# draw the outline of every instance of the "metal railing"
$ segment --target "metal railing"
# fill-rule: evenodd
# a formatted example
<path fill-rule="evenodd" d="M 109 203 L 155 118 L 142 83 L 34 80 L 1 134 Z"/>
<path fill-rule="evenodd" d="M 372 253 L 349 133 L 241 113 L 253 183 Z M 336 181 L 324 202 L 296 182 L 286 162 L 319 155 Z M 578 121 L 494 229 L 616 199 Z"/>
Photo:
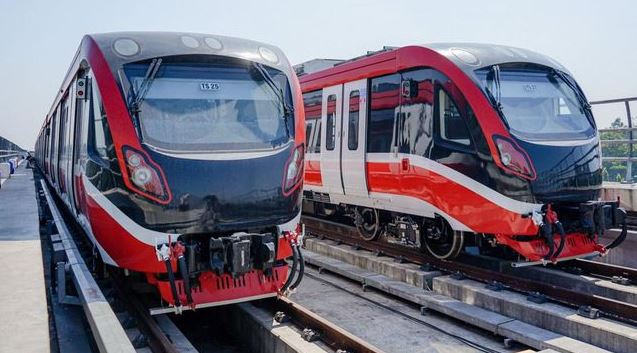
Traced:
<path fill-rule="evenodd" d="M 24 152 L 13 150 L 0 150 L 0 162 L 4 162 L 9 160 L 11 158 L 21 156 L 25 153 Z"/>
<path fill-rule="evenodd" d="M 632 165 L 634 158 L 634 144 L 637 143 L 635 139 L 637 128 L 633 126 L 630 102 L 637 101 L 637 97 L 631 97 L 625 98 L 595 101 L 589 102 L 593 106 L 607 105 L 614 104 L 624 104 L 627 124 L 626 127 L 610 128 L 605 128 L 599 129 L 600 135 L 600 140 L 603 146 L 628 144 L 628 156 L 603 156 L 602 161 L 619 162 L 625 161 L 626 165 L 625 177 L 625 181 L 630 183 L 634 182 L 632 174 Z M 603 139 L 604 132 L 621 132 L 624 137 L 628 134 L 627 138 L 623 138 Z"/>

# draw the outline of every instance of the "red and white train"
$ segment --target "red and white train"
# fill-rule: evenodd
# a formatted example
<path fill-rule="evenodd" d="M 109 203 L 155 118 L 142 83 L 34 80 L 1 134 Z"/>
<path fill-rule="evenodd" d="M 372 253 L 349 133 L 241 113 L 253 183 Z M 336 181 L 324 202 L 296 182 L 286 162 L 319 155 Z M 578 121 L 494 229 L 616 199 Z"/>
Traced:
<path fill-rule="evenodd" d="M 345 215 L 352 219 L 362 237 L 369 240 L 384 236 L 388 241 L 424 249 L 440 259 L 450 259 L 469 248 L 525 260 L 517 265 L 555 261 L 604 253 L 625 239 L 625 212 L 616 203 L 599 201 L 602 167 L 598 134 L 591 110 L 583 93 L 569 72 L 557 62 L 543 55 L 523 49 L 494 45 L 466 44 L 436 44 L 392 48 L 337 64 L 325 69 L 300 76 L 306 115 L 306 146 L 304 212 L 325 216 Z M 607 228 L 623 226 L 624 230 L 612 244 L 603 247 L 597 240 Z"/>
<path fill-rule="evenodd" d="M 46 118 L 37 140 L 35 157 L 48 182 L 92 241 L 96 254 L 104 263 L 134 272 L 157 288 L 161 298 L 177 311 L 183 306 L 208 306 L 273 296 L 299 284 L 300 274 L 290 273 L 285 260 L 293 255 L 296 263 L 300 257 L 297 240 L 301 233 L 300 223 L 304 149 L 304 115 L 298 79 L 283 53 L 276 47 L 252 41 L 212 35 L 185 33 L 126 32 L 88 35 L 84 37 Z"/>

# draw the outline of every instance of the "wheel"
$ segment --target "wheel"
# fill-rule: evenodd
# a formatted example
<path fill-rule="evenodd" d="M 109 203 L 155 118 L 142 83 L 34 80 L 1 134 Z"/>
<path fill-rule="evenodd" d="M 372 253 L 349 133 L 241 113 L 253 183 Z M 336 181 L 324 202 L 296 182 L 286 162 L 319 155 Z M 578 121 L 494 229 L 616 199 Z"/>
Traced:
<path fill-rule="evenodd" d="M 429 225 L 425 227 L 426 231 L 423 236 L 423 242 L 428 253 L 437 258 L 446 260 L 455 258 L 462 251 L 464 243 L 464 237 L 463 232 L 453 230 L 446 220 L 441 217 L 437 217 Z"/>
<path fill-rule="evenodd" d="M 360 236 L 364 239 L 368 241 L 375 240 L 379 234 L 380 224 L 378 211 L 376 209 L 366 208 L 357 208 L 355 212 L 355 221 L 356 227 Z"/>

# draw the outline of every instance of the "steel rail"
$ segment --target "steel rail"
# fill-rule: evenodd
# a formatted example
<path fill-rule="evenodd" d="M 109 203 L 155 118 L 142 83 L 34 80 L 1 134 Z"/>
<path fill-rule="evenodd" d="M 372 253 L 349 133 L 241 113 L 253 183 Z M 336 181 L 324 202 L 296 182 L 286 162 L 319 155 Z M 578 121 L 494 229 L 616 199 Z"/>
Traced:
<path fill-rule="evenodd" d="M 507 274 L 492 270 L 481 268 L 457 261 L 445 261 L 427 255 L 418 251 L 377 241 L 368 242 L 358 237 L 358 233 L 353 227 L 312 217 L 304 216 L 302 220 L 308 232 L 317 235 L 374 252 L 380 253 L 422 265 L 429 265 L 444 271 L 454 273 L 460 273 L 469 278 L 484 282 L 498 282 L 514 290 L 526 293 L 540 293 L 551 299 L 568 305 L 581 306 L 588 306 L 598 309 L 606 315 L 620 319 L 637 322 L 637 305 L 595 295 L 579 292 L 566 286 L 559 286 L 536 280 L 518 277 L 511 274 Z"/>
<path fill-rule="evenodd" d="M 138 297 L 130 288 L 127 284 L 125 278 L 113 268 L 109 268 L 109 273 L 111 280 L 112 278 L 113 287 L 127 307 L 129 312 L 135 316 L 138 328 L 145 334 L 148 339 L 148 345 L 154 353 L 179 353 L 178 349 L 174 345 L 160 327 L 158 322 L 153 319 L 147 308 Z"/>
<path fill-rule="evenodd" d="M 564 265 L 576 267 L 581 269 L 587 273 L 592 274 L 599 275 L 610 278 L 615 277 L 622 277 L 628 279 L 632 284 L 637 284 L 637 269 L 628 267 L 594 261 L 590 260 L 579 259 L 572 262 L 565 262 Z"/>
<path fill-rule="evenodd" d="M 296 303 L 285 297 L 280 296 L 276 299 L 269 302 L 275 310 L 285 313 L 295 325 L 304 329 L 308 328 L 319 333 L 319 339 L 338 352 L 359 353 L 384 353 L 381 349 L 376 347 L 325 319 L 297 303 Z"/>

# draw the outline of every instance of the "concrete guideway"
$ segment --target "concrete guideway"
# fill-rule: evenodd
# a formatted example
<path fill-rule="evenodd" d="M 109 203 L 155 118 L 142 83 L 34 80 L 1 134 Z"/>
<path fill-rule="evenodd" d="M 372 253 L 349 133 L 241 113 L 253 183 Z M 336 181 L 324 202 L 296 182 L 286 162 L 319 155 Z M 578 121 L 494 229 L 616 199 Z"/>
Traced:
<path fill-rule="evenodd" d="M 536 304 L 527 301 L 524 295 L 504 290 L 495 291 L 485 288 L 484 284 L 469 280 L 457 280 L 440 274 L 415 269 L 413 264 L 400 264 L 388 257 L 375 255 L 371 252 L 354 250 L 350 247 L 345 245 L 338 246 L 330 242 L 310 238 L 306 240 L 306 248 L 314 252 L 306 252 L 306 262 L 361 283 L 365 286 L 375 288 L 418 304 L 428 309 L 440 312 L 505 337 L 516 340 L 536 349 L 552 348 L 562 352 L 633 352 L 637 351 L 637 330 L 634 326 L 602 318 L 595 320 L 578 316 L 576 310 L 552 303 Z"/>
<path fill-rule="evenodd" d="M 135 350 L 125 331 L 82 258 L 60 213 L 56 206 L 44 180 L 41 180 L 43 191 L 62 245 L 66 256 L 66 264 L 69 268 L 73 282 L 78 293 L 79 302 L 83 308 L 94 338 L 100 352 L 105 353 L 133 353 Z"/>
<path fill-rule="evenodd" d="M 36 197 L 32 170 L 25 167 L 26 163 L 22 163 L 8 181 L 0 188 L 0 266 L 2 270 L 0 277 L 0 308 L 3 318 L 0 322 L 0 352 L 48 352 L 50 348 L 48 317 L 39 229 L 38 207 Z"/>

